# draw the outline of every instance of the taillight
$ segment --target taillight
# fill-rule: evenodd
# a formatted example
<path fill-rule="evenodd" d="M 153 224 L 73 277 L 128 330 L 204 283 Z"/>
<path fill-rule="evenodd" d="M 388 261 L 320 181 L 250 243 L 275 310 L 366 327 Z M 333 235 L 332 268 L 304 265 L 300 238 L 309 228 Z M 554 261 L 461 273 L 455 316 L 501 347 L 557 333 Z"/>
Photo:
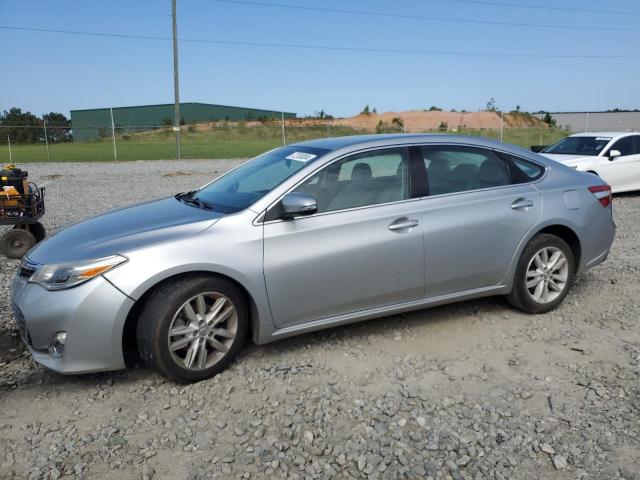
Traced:
<path fill-rule="evenodd" d="M 606 207 L 610 205 L 612 200 L 612 196 L 611 187 L 608 185 L 598 185 L 596 186 L 592 186 L 588 188 L 591 193 L 597 198 L 603 207 Z"/>

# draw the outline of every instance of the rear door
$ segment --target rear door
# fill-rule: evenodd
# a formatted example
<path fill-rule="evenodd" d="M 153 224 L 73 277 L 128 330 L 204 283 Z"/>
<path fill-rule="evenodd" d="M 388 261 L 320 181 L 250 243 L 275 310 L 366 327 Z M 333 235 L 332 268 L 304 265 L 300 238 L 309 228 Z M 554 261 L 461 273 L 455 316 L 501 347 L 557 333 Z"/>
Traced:
<path fill-rule="evenodd" d="M 422 200 L 424 220 L 426 293 L 429 297 L 498 285 L 504 277 L 520 242 L 535 224 L 541 211 L 541 193 L 529 183 L 543 175 L 545 169 L 535 164 L 519 159 L 521 167 L 517 166 L 513 158 L 487 149 L 454 145 L 422 146 L 421 152 L 427 171 L 428 194 Z"/>
<path fill-rule="evenodd" d="M 419 299 L 424 296 L 424 254 L 420 200 L 411 198 L 408 150 L 403 147 L 370 151 L 341 159 L 322 169 L 294 190 L 312 194 L 318 202 L 319 210 L 317 214 L 288 221 L 269 220 L 264 223 L 264 274 L 271 308 L 276 325 L 281 328 Z"/>

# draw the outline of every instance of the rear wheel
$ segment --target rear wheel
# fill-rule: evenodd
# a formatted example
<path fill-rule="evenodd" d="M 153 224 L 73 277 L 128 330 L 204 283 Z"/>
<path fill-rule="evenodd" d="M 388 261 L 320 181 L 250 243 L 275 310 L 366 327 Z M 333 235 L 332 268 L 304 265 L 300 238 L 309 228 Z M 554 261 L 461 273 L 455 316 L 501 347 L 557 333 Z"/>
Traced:
<path fill-rule="evenodd" d="M 162 285 L 153 292 L 142 309 L 137 328 L 138 349 L 144 362 L 171 380 L 185 383 L 200 381 L 211 377 L 225 369 L 243 345 L 248 330 L 248 315 L 245 299 L 237 287 L 230 282 L 217 277 L 187 277 Z"/>
<path fill-rule="evenodd" d="M 37 242 L 36 238 L 33 234 L 26 230 L 21 228 L 15 228 L 6 232 L 0 238 L 0 251 L 7 257 L 11 259 L 21 259 Z"/>
<path fill-rule="evenodd" d="M 555 235 L 547 234 L 540 234 L 533 238 L 526 247 L 518 263 L 512 292 L 506 297 L 510 304 L 519 309 L 529 313 L 545 313 L 557 307 L 566 296 L 575 278 L 575 261 L 572 251 L 565 241 Z"/>

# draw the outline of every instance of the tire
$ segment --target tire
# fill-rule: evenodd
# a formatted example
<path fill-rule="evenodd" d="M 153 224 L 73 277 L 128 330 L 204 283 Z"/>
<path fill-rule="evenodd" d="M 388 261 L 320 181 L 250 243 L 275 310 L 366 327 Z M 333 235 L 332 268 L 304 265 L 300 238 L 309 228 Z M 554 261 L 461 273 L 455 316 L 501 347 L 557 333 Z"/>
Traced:
<path fill-rule="evenodd" d="M 30 232 L 34 234 L 38 243 L 42 241 L 46 238 L 46 230 L 43 224 L 39 222 L 30 225 L 29 228 Z"/>
<path fill-rule="evenodd" d="M 525 312 L 535 314 L 544 313 L 555 309 L 565 298 L 575 279 L 575 261 L 572 251 L 566 242 L 557 236 L 549 234 L 539 234 L 531 240 L 524 250 L 518 262 L 512 290 L 507 299 L 512 306 Z M 557 252 L 559 252 L 558 260 L 548 268 Z M 544 263 L 545 258 L 549 261 Z M 546 250 L 546 257 L 543 255 Z"/>
<path fill-rule="evenodd" d="M 35 223 L 27 225 L 17 225 L 12 228 L 17 229 L 27 230 L 33 234 L 36 239 L 37 244 L 46 238 L 46 230 L 43 224 L 39 222 L 35 222 Z"/>
<path fill-rule="evenodd" d="M 161 284 L 150 295 L 142 309 L 137 326 L 137 344 L 140 355 L 146 365 L 173 381 L 184 383 L 191 383 L 211 378 L 225 369 L 242 347 L 247 335 L 249 321 L 247 305 L 242 292 L 232 283 L 221 278 L 210 276 L 190 276 Z M 203 311 L 207 316 L 214 313 L 218 312 L 207 323 L 203 317 Z M 169 348 L 173 343 L 174 349 Z"/>
<path fill-rule="evenodd" d="M 0 250 L 8 259 L 21 259 L 37 242 L 36 237 L 28 231 L 20 228 L 15 228 L 4 233 L 0 239 Z"/>

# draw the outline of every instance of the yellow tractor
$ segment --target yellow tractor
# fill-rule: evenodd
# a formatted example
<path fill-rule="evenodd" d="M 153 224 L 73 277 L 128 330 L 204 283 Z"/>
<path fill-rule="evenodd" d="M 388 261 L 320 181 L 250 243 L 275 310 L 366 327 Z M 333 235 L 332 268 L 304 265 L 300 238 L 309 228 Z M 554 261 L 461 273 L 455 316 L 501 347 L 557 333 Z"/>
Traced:
<path fill-rule="evenodd" d="M 46 237 L 46 231 L 39 219 L 45 214 L 44 195 L 44 188 L 39 188 L 33 183 L 28 181 L 28 173 L 11 165 L 5 165 L 0 171 L 0 226 L 9 225 L 14 227 L 0 235 L 0 253 L 11 259 L 21 258 L 35 245 Z"/>

